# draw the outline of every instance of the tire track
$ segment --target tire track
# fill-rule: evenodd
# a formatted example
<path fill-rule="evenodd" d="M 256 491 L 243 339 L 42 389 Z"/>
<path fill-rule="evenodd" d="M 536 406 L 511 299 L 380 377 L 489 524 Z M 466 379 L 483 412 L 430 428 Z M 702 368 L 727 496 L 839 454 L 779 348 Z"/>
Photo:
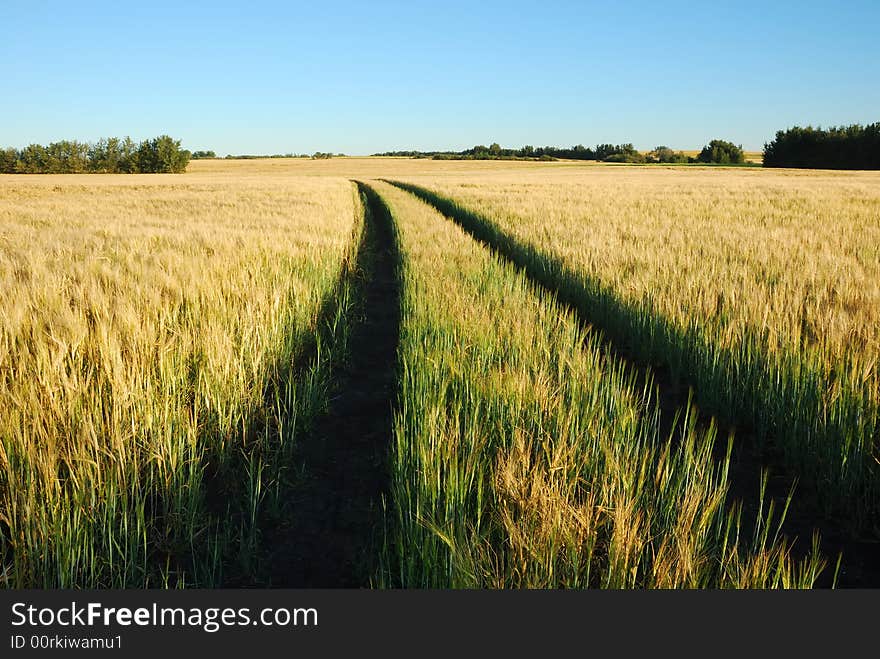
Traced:
<path fill-rule="evenodd" d="M 633 368 L 639 377 L 640 385 L 652 380 L 660 410 L 661 429 L 667 437 L 673 431 L 679 411 L 691 405 L 692 387 L 682 386 L 681 377 L 674 376 L 666 366 L 647 363 L 636 356 L 627 336 L 620 329 L 591 316 L 585 309 L 573 277 L 565 275 L 563 266 L 530 246 L 521 244 L 488 219 L 460 208 L 455 202 L 420 186 L 391 180 L 385 181 L 412 194 L 433 207 L 498 256 L 513 265 L 532 281 L 573 313 L 582 325 L 600 330 L 610 353 Z M 834 585 L 834 573 L 838 556 L 842 557 L 836 585 L 842 587 L 880 587 L 880 543 L 855 539 L 842 526 L 816 516 L 814 512 L 799 505 L 796 493 L 791 502 L 782 531 L 794 540 L 793 555 L 804 555 L 809 549 L 814 531 L 820 532 L 820 549 L 830 563 L 821 576 L 816 586 L 827 587 Z M 743 530 L 753 527 L 761 509 L 758 496 L 761 491 L 762 470 L 767 467 L 770 471 L 764 495 L 775 502 L 778 510 L 783 508 L 796 480 L 786 474 L 780 456 L 775 456 L 751 434 L 740 430 L 737 436 L 743 441 L 734 442 L 728 476 L 729 483 L 728 502 L 741 501 L 743 506 Z M 729 423 L 720 423 L 718 435 L 722 438 L 733 434 L 734 426 Z M 716 458 L 724 459 L 725 442 L 716 442 Z"/>
<path fill-rule="evenodd" d="M 397 269 L 398 255 L 390 215 L 376 193 L 366 185 L 356 181 L 365 209 L 365 233 L 357 254 L 356 316 L 348 342 L 347 359 L 333 368 L 333 388 L 328 411 L 318 419 L 308 435 L 299 441 L 296 462 L 303 471 L 291 494 L 289 525 L 274 532 L 269 542 L 272 586 L 295 588 L 369 587 L 382 537 L 382 500 L 388 489 L 388 456 L 393 434 L 393 404 L 396 393 L 397 351 L 400 322 L 400 302 Z"/>

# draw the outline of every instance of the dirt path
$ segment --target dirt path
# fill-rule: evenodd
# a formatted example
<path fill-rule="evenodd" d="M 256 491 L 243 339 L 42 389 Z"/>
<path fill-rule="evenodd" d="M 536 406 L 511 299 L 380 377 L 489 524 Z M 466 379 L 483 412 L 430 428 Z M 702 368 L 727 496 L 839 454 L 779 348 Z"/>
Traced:
<path fill-rule="evenodd" d="M 813 511 L 799 502 L 796 490 L 782 532 L 796 540 L 793 551 L 794 556 L 802 556 L 810 549 L 814 529 L 818 530 L 821 538 L 820 550 L 829 563 L 816 585 L 830 588 L 839 554 L 843 555 L 837 582 L 838 587 L 880 587 L 880 543 L 853 538 L 834 520 L 818 519 Z M 777 511 L 773 521 L 774 529 L 792 486 L 792 479 L 787 476 L 779 458 L 767 450 L 758 451 L 748 429 L 738 428 L 736 432 L 729 472 L 729 502 L 740 500 L 743 505 L 742 528 L 745 533 L 750 533 L 757 517 L 762 468 L 768 468 L 770 473 L 765 496 L 775 501 Z M 508 240 L 493 240 L 493 231 L 479 225 L 480 220 L 474 215 L 459 216 L 448 201 L 423 188 L 389 180 L 387 182 L 411 193 L 433 206 L 443 215 L 457 224 L 476 240 L 523 272 L 527 277 L 571 311 L 582 324 L 601 330 L 605 329 L 581 309 L 571 292 L 548 285 L 538 264 L 529 262 L 507 247 Z M 623 342 L 615 342 L 604 332 L 606 345 L 614 357 L 630 365 L 643 383 L 650 372 L 653 377 L 659 405 L 661 431 L 665 437 L 669 435 L 676 412 L 688 405 L 689 387 L 671 376 L 666 368 L 646 364 L 636 358 Z M 721 425 L 718 431 L 716 458 L 723 458 L 731 428 Z M 708 416 L 703 413 L 703 424 L 708 423 Z"/>
<path fill-rule="evenodd" d="M 396 389 L 396 358 L 400 321 L 399 288 L 396 276 L 397 255 L 390 219 L 383 204 L 369 188 L 357 184 L 366 199 L 365 237 L 357 255 L 360 302 L 355 306 L 358 312 L 349 341 L 347 362 L 334 366 L 330 408 L 317 422 L 310 435 L 300 441 L 296 462 L 303 470 L 292 494 L 290 526 L 274 532 L 271 563 L 272 586 L 295 588 L 369 587 L 375 559 L 382 541 L 382 499 L 388 485 L 388 455 L 392 438 L 392 406 Z"/>

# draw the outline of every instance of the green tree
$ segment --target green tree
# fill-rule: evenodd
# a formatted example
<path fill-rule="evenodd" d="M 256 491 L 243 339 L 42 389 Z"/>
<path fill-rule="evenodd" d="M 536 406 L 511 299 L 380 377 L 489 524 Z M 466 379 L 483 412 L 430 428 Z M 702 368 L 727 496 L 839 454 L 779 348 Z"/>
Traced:
<path fill-rule="evenodd" d="M 864 126 L 857 124 L 824 129 L 810 126 L 804 128 L 797 126 L 776 133 L 775 139 L 765 145 L 762 164 L 766 167 L 784 167 L 846 169 L 880 169 L 880 122 Z"/>
<path fill-rule="evenodd" d="M 43 167 L 41 171 L 45 173 L 63 174 L 70 173 L 81 173 L 87 171 L 89 146 L 76 141 L 63 141 L 52 143 L 45 147 Z"/>
<path fill-rule="evenodd" d="M 190 159 L 191 153 L 180 148 L 180 141 L 174 139 L 167 135 L 163 135 L 152 139 L 141 142 L 137 150 L 137 168 L 142 173 L 180 173 L 184 171 Z"/>
<path fill-rule="evenodd" d="M 16 165 L 16 171 L 19 173 L 43 173 L 46 169 L 46 150 L 44 146 L 37 144 L 30 144 L 20 152 L 18 161 Z"/>
<path fill-rule="evenodd" d="M 730 142 L 716 139 L 712 141 L 703 148 L 697 158 L 699 162 L 709 163 L 730 164 L 740 164 L 745 162 L 744 152 L 741 145 L 737 146 Z"/>
<path fill-rule="evenodd" d="M 101 139 L 92 146 L 89 151 L 89 170 L 93 172 L 106 173 L 118 173 L 122 171 L 124 157 L 122 147 L 122 141 L 118 138 L 112 138 Z"/>
<path fill-rule="evenodd" d="M 180 141 L 174 139 L 167 135 L 163 135 L 153 140 L 155 141 L 159 171 L 165 173 L 181 173 L 185 171 L 191 157 L 191 153 L 187 150 L 180 148 Z"/>
<path fill-rule="evenodd" d="M 46 145 L 32 144 L 19 151 L 12 149 L 0 150 L 0 173 L 53 173 L 57 174 L 90 172 L 107 173 L 145 173 L 156 172 L 177 173 L 184 172 L 191 156 L 190 152 L 180 148 L 180 141 L 164 135 L 137 144 L 128 137 L 100 139 L 93 144 L 63 140 Z"/>
<path fill-rule="evenodd" d="M 157 143 L 156 139 L 142 141 L 138 146 L 136 160 L 139 173 L 154 173 L 158 172 L 159 164 Z"/>
<path fill-rule="evenodd" d="M 688 161 L 687 156 L 681 151 L 676 152 L 666 146 L 657 146 L 654 150 L 650 152 L 649 156 L 660 163 L 687 163 Z"/>
<path fill-rule="evenodd" d="M 138 164 L 138 146 L 130 137 L 126 136 L 119 144 L 119 154 L 118 171 L 121 173 L 139 173 L 140 171 Z"/>
<path fill-rule="evenodd" d="M 0 151 L 0 173 L 15 173 L 18 160 L 18 152 L 13 148 L 8 148 Z"/>

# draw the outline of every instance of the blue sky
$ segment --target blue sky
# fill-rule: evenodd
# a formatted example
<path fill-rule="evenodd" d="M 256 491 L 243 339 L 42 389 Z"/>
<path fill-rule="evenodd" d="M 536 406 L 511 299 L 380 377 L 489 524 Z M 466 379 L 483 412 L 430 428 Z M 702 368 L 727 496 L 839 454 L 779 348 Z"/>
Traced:
<path fill-rule="evenodd" d="M 718 137 L 758 150 L 780 127 L 880 122 L 880 2 L 618 2 L 435 2 L 143 2 L 0 2 L 0 6 L 0 146 L 128 134 L 137 139 L 168 132 L 191 149 L 213 149 L 220 154 L 332 151 L 359 154 L 398 149 L 459 149 L 495 140 L 505 146 L 634 142 L 640 149 L 662 144 L 689 150 Z"/>

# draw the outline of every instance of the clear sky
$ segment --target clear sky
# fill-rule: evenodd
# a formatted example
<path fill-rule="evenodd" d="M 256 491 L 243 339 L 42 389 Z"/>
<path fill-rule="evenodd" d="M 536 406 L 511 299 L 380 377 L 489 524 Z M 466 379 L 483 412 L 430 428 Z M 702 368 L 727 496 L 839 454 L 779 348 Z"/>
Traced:
<path fill-rule="evenodd" d="M 398 149 L 459 149 L 495 141 L 507 147 L 632 142 L 641 149 L 663 144 L 682 149 L 698 148 L 716 136 L 758 151 L 779 129 L 798 124 L 829 125 L 880 121 L 880 1 L 594 2 L 515 1 L 355 2 L 163 2 L 53 2 L 0 0 L 0 147 L 128 134 L 137 140 L 167 132 L 191 149 L 214 149 L 218 154 L 332 151 L 359 154 Z"/>

